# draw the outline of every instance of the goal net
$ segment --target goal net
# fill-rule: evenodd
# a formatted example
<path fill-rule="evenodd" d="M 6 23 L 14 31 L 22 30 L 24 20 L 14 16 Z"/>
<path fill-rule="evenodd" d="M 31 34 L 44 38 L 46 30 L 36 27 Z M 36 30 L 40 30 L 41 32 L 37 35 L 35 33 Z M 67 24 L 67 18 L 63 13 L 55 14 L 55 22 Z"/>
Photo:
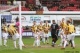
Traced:
<path fill-rule="evenodd" d="M 21 43 L 22 38 L 21 33 L 21 2 L 20 2 L 16 5 L 0 5 L 0 46 L 2 46 L 2 39 L 1 26 L 1 14 L 2 14 L 15 8 L 18 8 L 19 10 L 19 20 L 20 26 L 19 26 L 20 38 L 19 39 L 20 43 Z M 20 50 L 22 50 L 22 44 L 18 44 L 20 45 L 19 46 Z"/>

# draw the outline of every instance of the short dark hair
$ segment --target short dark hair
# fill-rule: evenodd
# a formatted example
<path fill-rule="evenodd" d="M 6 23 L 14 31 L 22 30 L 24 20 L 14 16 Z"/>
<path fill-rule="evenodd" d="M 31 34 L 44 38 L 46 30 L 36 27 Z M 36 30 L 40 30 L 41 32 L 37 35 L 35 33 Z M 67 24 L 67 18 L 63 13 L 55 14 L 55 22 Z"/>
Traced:
<path fill-rule="evenodd" d="M 55 20 L 52 20 L 52 22 L 55 22 Z"/>
<path fill-rule="evenodd" d="M 37 21 L 32 21 L 35 22 Z"/>
<path fill-rule="evenodd" d="M 72 23 L 68 20 L 67 21 L 68 23 Z"/>
<path fill-rule="evenodd" d="M 16 22 L 20 21 L 19 20 L 18 16 L 16 19 Z"/>

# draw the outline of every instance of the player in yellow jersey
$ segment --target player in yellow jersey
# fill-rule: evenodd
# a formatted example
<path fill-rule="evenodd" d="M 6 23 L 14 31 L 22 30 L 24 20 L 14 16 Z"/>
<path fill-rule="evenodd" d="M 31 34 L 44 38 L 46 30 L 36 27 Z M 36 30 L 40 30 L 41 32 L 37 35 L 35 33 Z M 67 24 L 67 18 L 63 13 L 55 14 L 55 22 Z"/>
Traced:
<path fill-rule="evenodd" d="M 67 38 L 68 32 L 68 27 L 67 22 L 64 29 L 63 27 L 63 33 L 64 31 L 63 36 L 63 48 L 61 49 L 65 49 L 65 48 L 68 44 Z"/>
<path fill-rule="evenodd" d="M 73 24 L 72 25 L 70 21 L 67 22 L 68 26 L 68 33 L 67 38 L 69 42 L 70 40 L 71 46 L 71 47 L 75 48 L 74 38 L 75 36 L 75 26 Z"/>
<path fill-rule="evenodd" d="M 6 21 L 2 26 L 2 35 L 4 43 L 4 46 L 7 46 L 7 42 L 8 36 L 8 29 Z"/>
<path fill-rule="evenodd" d="M 63 17 L 61 24 L 60 25 L 63 30 L 66 26 L 67 25 L 65 19 Z"/>
<path fill-rule="evenodd" d="M 36 38 L 36 42 L 35 44 L 38 48 L 40 45 L 40 30 L 38 28 L 36 34 L 35 40 Z"/>
<path fill-rule="evenodd" d="M 44 31 L 42 22 L 42 20 L 38 26 L 38 28 L 40 31 L 39 30 L 40 35 L 40 39 L 44 44 L 45 42 Z"/>
<path fill-rule="evenodd" d="M 37 43 L 38 45 L 37 39 L 38 33 L 37 35 L 38 26 L 36 25 L 36 21 L 33 21 L 33 24 L 31 28 L 33 33 L 34 39 L 35 39 L 33 45 L 34 47 Z"/>
<path fill-rule="evenodd" d="M 62 20 L 60 24 L 61 30 L 60 34 L 61 40 L 61 42 L 59 46 L 63 46 L 64 42 L 65 40 L 66 42 L 66 37 L 67 33 L 66 35 L 67 30 L 66 32 L 67 26 L 67 25 L 64 18 L 62 18 Z M 66 43 L 65 42 L 65 44 L 66 44 Z M 65 46 L 64 45 L 64 47 L 65 47 Z"/>
<path fill-rule="evenodd" d="M 69 20 L 67 22 L 67 26 L 65 32 L 66 38 L 64 42 L 63 48 L 64 50 L 67 44 L 67 42 L 71 40 L 71 44 L 74 49 L 75 47 L 74 39 L 75 35 L 75 29 L 74 25 L 71 24 Z"/>
<path fill-rule="evenodd" d="M 15 26 L 13 25 L 9 25 L 8 30 L 9 35 L 11 35 L 14 42 L 14 47 L 17 48 L 16 43 L 17 38 L 18 40 L 18 44 L 19 42 L 19 36 L 20 38 L 18 31 L 17 31 Z"/>
<path fill-rule="evenodd" d="M 43 28 L 44 28 L 44 32 L 45 42 L 47 42 L 48 45 L 49 42 L 49 35 L 48 35 L 50 27 L 48 23 L 48 21 L 46 21 Z"/>
<path fill-rule="evenodd" d="M 17 48 L 16 42 L 18 39 L 18 46 L 20 42 L 19 39 L 20 36 L 17 30 L 17 28 L 13 20 L 10 25 L 8 27 L 8 32 L 10 36 L 11 34 L 13 41 L 15 49 L 16 48 Z"/>

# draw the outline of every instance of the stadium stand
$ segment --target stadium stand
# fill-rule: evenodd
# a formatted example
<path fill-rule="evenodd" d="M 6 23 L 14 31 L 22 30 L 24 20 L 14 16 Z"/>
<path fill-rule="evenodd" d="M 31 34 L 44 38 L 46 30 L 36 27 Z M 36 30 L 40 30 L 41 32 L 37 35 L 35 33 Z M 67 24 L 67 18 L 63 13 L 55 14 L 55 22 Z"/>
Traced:
<path fill-rule="evenodd" d="M 80 11 L 80 0 L 39 0 L 41 4 L 40 5 L 36 5 L 36 0 L 24 0 L 26 1 L 22 2 L 22 11 L 37 11 L 38 10 L 43 11 L 45 9 L 43 8 L 44 6 L 48 8 L 49 11 Z M 11 6 L 2 6 L 5 5 L 13 5 L 13 1 L 4 0 L 0 0 L 0 5 L 1 3 L 0 10 L 3 9 L 10 7 Z M 14 8 L 16 9 L 12 9 L 11 11 L 18 11 L 18 8 Z M 23 5 L 25 2 L 25 6 Z"/>

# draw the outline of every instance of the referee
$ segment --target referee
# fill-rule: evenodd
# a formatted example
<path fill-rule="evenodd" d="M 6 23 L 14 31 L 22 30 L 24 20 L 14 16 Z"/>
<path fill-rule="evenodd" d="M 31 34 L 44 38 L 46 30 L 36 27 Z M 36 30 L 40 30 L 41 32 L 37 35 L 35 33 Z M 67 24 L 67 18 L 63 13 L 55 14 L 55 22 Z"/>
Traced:
<path fill-rule="evenodd" d="M 53 22 L 51 25 L 51 32 L 52 42 L 52 46 L 53 48 L 55 44 L 58 39 L 58 37 L 57 32 L 59 28 L 58 24 L 56 24 L 55 20 L 51 21 Z"/>

